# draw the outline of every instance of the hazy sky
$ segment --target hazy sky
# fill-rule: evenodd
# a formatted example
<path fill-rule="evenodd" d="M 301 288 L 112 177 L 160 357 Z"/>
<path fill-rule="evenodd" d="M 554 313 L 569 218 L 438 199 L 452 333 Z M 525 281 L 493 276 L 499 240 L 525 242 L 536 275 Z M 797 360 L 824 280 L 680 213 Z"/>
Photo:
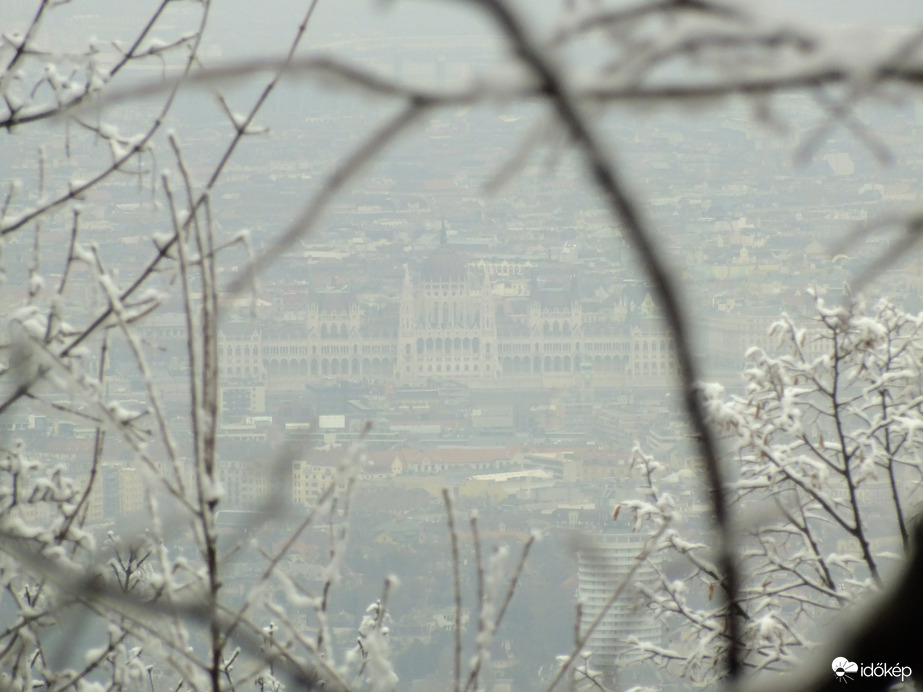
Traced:
<path fill-rule="evenodd" d="M 313 44 L 322 44 L 357 35 L 394 36 L 430 36 L 486 33 L 491 30 L 479 10 L 463 0 L 320 0 L 309 34 Z M 279 49 L 292 35 L 310 0 L 214 0 L 212 6 L 212 28 L 216 35 L 220 34 L 228 51 Z M 774 0 L 770 5 L 763 0 L 735 0 L 727 4 L 756 3 L 761 11 L 769 10 L 781 17 L 810 17 L 837 22 L 904 26 L 923 21 L 923 3 L 913 0 Z M 54 10 L 52 24 L 64 24 L 71 34 L 83 35 L 96 34 L 102 39 L 113 38 L 113 33 L 131 24 L 131 14 L 149 14 L 159 0 L 75 0 Z M 3 0 L 0 4 L 0 32 L 8 32 L 33 14 L 39 0 Z M 563 3 L 552 0 L 516 0 L 534 25 L 549 25 Z M 173 3 L 167 12 L 194 16 L 200 7 L 197 3 Z"/>

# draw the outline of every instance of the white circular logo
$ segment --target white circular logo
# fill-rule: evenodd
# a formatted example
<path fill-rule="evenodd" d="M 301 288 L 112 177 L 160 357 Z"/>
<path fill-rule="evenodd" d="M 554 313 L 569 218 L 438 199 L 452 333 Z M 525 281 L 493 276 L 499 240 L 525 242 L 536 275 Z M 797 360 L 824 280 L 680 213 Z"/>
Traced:
<path fill-rule="evenodd" d="M 852 679 L 849 674 L 858 672 L 858 664 L 851 662 L 844 657 L 837 657 L 832 662 L 832 669 L 837 678 L 838 681 L 845 682 Z"/>

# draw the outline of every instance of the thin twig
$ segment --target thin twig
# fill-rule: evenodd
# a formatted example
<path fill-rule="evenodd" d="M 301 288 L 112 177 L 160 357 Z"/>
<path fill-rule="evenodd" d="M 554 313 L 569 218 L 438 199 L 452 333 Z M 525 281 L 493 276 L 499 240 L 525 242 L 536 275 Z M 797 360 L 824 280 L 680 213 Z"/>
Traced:
<path fill-rule="evenodd" d="M 458 535 L 456 530 L 453 505 L 448 488 L 443 488 L 442 494 L 446 510 L 451 549 L 451 556 L 453 575 L 453 588 L 455 608 L 455 618 L 454 622 L 455 630 L 454 643 L 453 688 L 456 692 L 460 692 L 461 680 L 462 620 L 462 606 L 460 568 L 460 560 L 458 546 Z"/>

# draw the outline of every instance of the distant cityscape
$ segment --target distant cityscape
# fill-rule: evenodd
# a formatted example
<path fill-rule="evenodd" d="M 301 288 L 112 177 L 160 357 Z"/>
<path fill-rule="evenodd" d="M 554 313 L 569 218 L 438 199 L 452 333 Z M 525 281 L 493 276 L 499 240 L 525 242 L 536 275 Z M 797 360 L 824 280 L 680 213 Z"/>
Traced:
<path fill-rule="evenodd" d="M 614 505 L 638 490 L 627 463 L 636 443 L 670 467 L 669 487 L 694 526 L 707 520 L 704 500 L 693 492 L 694 452 L 677 405 L 675 347 L 659 312 L 657 296 L 638 270 L 631 251 L 573 160 L 555 160 L 554 141 L 510 183 L 498 179 L 532 112 L 498 108 L 496 112 L 439 112 L 409 146 L 395 150 L 331 207 L 319 228 L 282 257 L 248 293 L 224 294 L 216 347 L 220 362 L 219 474 L 223 487 L 224 530 L 234 534 L 236 512 L 263 512 L 271 502 L 303 512 L 336 482 L 345 455 L 361 455 L 369 538 L 361 559 L 373 564 L 393 544 L 418 557 L 442 548 L 434 536 L 444 529 L 441 488 L 465 506 L 478 507 L 497 538 L 519 538 L 534 524 L 562 533 L 581 526 L 599 539 L 547 593 L 568 605 L 576 594 L 589 599 L 583 621 L 614 578 L 586 556 L 637 547 L 624 521 L 611 518 Z M 910 106 L 866 116 L 900 164 L 883 169 L 858 139 L 836 130 L 794 167 L 790 156 L 822 117 L 811 103 L 795 98 L 779 102 L 777 117 L 755 125 L 743 104 L 711 116 L 640 123 L 637 117 L 601 121 L 650 206 L 646 209 L 691 309 L 696 351 L 708 377 L 736 387 L 750 346 L 771 347 L 768 328 L 783 312 L 810 314 L 809 287 L 838 298 L 846 281 L 879 257 L 888 239 L 869 235 L 835 255 L 831 251 L 845 227 L 877 218 L 888 206 L 918 203 L 923 166 L 923 117 Z M 215 193 L 215 224 L 225 242 L 244 237 L 257 254 L 267 246 L 361 130 L 375 123 L 381 109 L 350 99 L 320 105 L 290 84 L 281 88 L 270 134 L 242 152 Z M 151 240 L 162 225 L 150 196 L 130 175 L 99 186 L 80 226 L 123 276 L 131 276 L 157 251 Z M 182 423 L 189 406 L 186 318 L 175 289 L 163 283 L 163 305 L 136 325 L 153 384 L 160 392 L 168 420 Z M 96 427 L 23 405 L 4 415 L 3 428 L 49 464 L 61 464 L 79 482 L 88 482 Z M 102 454 L 101 476 L 88 503 L 88 522 L 101 527 L 136 516 L 145 508 L 145 482 L 129 444 L 112 435 Z M 112 343 L 106 370 L 106 397 L 147 416 L 147 385 L 125 343 Z M 223 137 L 190 104 L 176 107 L 193 177 L 207 172 Z M 918 255 L 883 274 L 877 288 L 913 309 L 922 307 L 923 265 Z M 466 68 L 446 48 L 442 57 L 388 63 L 389 70 L 442 84 L 461 77 Z M 613 611 L 626 622 L 600 628 L 593 647 L 611 658 L 631 632 L 656 641 L 658 628 L 634 613 Z M 406 643 L 448 629 L 445 612 L 428 602 L 403 614 Z M 93 315 L 103 300 L 91 274 L 74 271 L 68 287 L 82 311 Z M 0 177 L 11 180 L 34 174 L 36 141 L 24 140 L 21 155 L 0 160 Z M 50 185 L 83 173 L 63 152 L 49 146 Z M 4 303 L 22 304 L 26 264 L 8 267 Z M 234 245 L 218 279 L 226 287 L 248 260 Z M 418 592 L 434 602 L 444 586 L 420 565 Z M 67 247 L 69 227 L 43 228 L 43 246 Z M 4 253 L 29 253 L 32 238 L 13 236 Z M 305 538 L 306 579 L 321 538 Z M 10 212 L 24 212 L 35 199 L 15 199 Z M 193 442 L 180 433 L 175 444 L 189 456 Z M 129 121 L 136 106 L 128 105 L 118 116 Z M 374 61 L 374 43 L 359 57 Z"/>

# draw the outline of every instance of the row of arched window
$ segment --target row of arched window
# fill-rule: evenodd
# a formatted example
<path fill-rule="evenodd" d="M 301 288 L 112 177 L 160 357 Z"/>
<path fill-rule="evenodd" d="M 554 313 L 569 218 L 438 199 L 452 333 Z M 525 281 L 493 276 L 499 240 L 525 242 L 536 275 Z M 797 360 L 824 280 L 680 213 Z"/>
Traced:
<path fill-rule="evenodd" d="M 581 372 L 583 360 L 579 355 L 573 358 L 569 356 L 552 356 L 548 355 L 531 357 L 508 356 L 503 358 L 501 362 L 505 374 L 545 373 L 564 372 Z M 593 371 L 598 372 L 619 372 L 624 370 L 627 364 L 627 359 L 614 356 L 599 356 L 585 359 L 591 362 Z"/>
<path fill-rule="evenodd" d="M 292 375 L 333 376 L 354 376 L 358 377 L 379 376 L 390 376 L 393 372 L 396 363 L 394 358 L 341 358 L 299 359 L 272 359 L 264 360 L 264 366 L 270 376 Z"/>
<path fill-rule="evenodd" d="M 658 351 L 658 342 L 651 342 L 649 347 L 649 343 L 646 341 L 640 343 L 635 340 L 633 348 L 634 352 L 642 351 L 640 352 L 654 351 Z M 664 352 L 668 350 L 672 351 L 673 347 L 672 343 L 662 339 L 659 343 L 659 351 Z"/>
<path fill-rule="evenodd" d="M 346 323 L 341 323 L 338 325 L 335 323 L 329 325 L 326 323 L 322 323 L 320 330 L 320 335 L 322 339 L 327 338 L 347 337 L 349 334 L 349 330 Z"/>
<path fill-rule="evenodd" d="M 431 309 L 427 310 L 421 315 L 426 325 L 432 327 L 464 326 L 471 327 L 479 327 L 481 323 L 479 311 L 475 310 L 470 311 L 460 310 L 458 303 L 438 302 L 433 304 Z"/>
<path fill-rule="evenodd" d="M 480 341 L 478 337 L 468 338 L 470 337 L 457 337 L 453 339 L 449 338 L 429 338 L 425 339 L 421 338 L 417 339 L 416 346 L 416 354 L 433 353 L 451 353 L 455 351 L 467 352 L 477 354 L 480 352 Z M 405 355 L 411 356 L 410 346 L 408 343 L 405 347 Z M 490 354 L 490 344 L 487 344 L 485 353 Z"/>
<path fill-rule="evenodd" d="M 226 355 L 227 357 L 248 358 L 251 356 L 251 349 L 249 345 L 239 345 L 233 346 L 229 345 L 222 351 L 219 347 L 219 355 Z M 256 357 L 259 353 L 259 349 L 255 344 L 252 350 L 252 354 Z"/>

